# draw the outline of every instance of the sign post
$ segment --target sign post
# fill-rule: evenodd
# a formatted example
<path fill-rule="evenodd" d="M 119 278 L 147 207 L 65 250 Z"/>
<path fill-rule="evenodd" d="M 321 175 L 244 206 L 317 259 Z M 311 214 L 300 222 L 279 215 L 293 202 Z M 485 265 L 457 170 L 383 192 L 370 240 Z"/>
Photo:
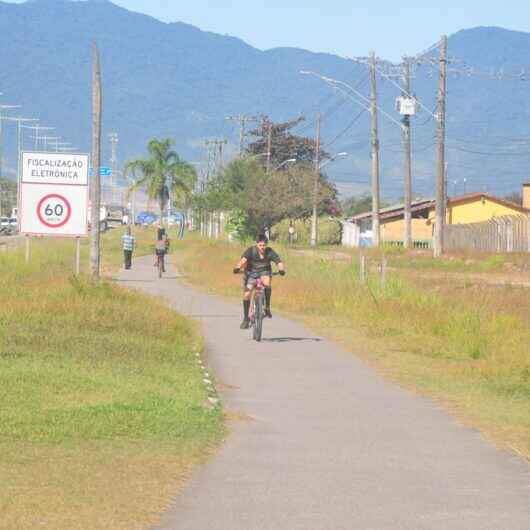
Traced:
<path fill-rule="evenodd" d="M 87 154 L 25 152 L 22 155 L 22 170 L 20 178 L 19 211 L 20 233 L 27 236 L 28 241 L 31 236 L 77 238 L 88 236 L 88 183 L 89 161 Z"/>

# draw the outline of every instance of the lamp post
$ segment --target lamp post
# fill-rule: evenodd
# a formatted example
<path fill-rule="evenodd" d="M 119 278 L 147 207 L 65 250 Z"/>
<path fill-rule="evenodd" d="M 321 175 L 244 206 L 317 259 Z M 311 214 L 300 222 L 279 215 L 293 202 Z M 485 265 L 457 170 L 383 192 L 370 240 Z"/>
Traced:
<path fill-rule="evenodd" d="M 3 118 L 2 113 L 3 110 L 8 110 L 13 109 L 20 108 L 20 105 L 0 105 L 0 178 L 2 175 L 2 160 L 3 156 L 2 149 L 2 121 L 6 118 Z"/>
<path fill-rule="evenodd" d="M 320 176 L 322 168 L 326 166 L 330 163 L 334 161 L 338 158 L 348 156 L 348 153 L 342 152 L 331 157 L 323 163 L 318 163 L 315 168 L 315 177 L 313 195 L 313 212 L 312 217 L 311 240 L 310 245 L 316 247 L 318 241 L 318 198 L 320 186 Z"/>
<path fill-rule="evenodd" d="M 280 169 L 287 164 L 297 162 L 297 158 L 292 158 L 284 161 L 273 170 L 274 171 L 276 171 Z"/>

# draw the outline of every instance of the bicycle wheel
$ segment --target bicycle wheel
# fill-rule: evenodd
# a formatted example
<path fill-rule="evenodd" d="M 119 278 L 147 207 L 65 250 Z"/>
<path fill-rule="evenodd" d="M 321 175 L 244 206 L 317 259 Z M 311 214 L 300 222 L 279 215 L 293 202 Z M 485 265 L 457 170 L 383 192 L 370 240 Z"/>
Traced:
<path fill-rule="evenodd" d="M 163 266 L 163 257 L 159 255 L 158 258 L 157 262 L 158 268 L 158 278 L 162 278 Z"/>
<path fill-rule="evenodd" d="M 254 339 L 258 342 L 260 342 L 262 337 L 263 319 L 263 303 L 264 295 L 261 293 L 255 296 L 255 312 L 254 319 L 255 317 L 254 328 Z"/>

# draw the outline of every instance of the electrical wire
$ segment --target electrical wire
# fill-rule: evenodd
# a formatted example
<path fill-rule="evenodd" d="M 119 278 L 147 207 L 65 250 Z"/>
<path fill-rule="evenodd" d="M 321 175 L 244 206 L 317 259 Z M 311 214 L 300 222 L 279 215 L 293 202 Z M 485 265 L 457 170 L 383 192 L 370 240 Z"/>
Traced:
<path fill-rule="evenodd" d="M 495 152 L 491 152 L 477 151 L 457 146 L 448 145 L 448 149 L 455 150 L 467 153 L 480 155 L 487 156 L 505 156 L 510 157 L 514 156 L 519 157 L 526 157 L 530 156 L 530 152 L 526 153 L 517 153 Z"/>
<path fill-rule="evenodd" d="M 362 109 L 355 117 L 349 125 L 330 141 L 323 145 L 324 148 L 328 148 L 331 146 L 352 128 L 357 122 L 364 113 L 366 109 Z"/>

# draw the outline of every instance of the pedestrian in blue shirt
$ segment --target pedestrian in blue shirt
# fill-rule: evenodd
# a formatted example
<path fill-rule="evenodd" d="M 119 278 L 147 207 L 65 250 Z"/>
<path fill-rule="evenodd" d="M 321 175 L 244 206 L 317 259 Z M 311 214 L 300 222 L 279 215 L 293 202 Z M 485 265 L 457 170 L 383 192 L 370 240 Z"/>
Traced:
<path fill-rule="evenodd" d="M 126 229 L 126 233 L 122 237 L 122 242 L 124 254 L 124 266 L 126 270 L 131 269 L 132 263 L 132 257 L 133 251 L 135 247 L 135 237 L 131 233 L 131 229 L 129 225 Z"/>

